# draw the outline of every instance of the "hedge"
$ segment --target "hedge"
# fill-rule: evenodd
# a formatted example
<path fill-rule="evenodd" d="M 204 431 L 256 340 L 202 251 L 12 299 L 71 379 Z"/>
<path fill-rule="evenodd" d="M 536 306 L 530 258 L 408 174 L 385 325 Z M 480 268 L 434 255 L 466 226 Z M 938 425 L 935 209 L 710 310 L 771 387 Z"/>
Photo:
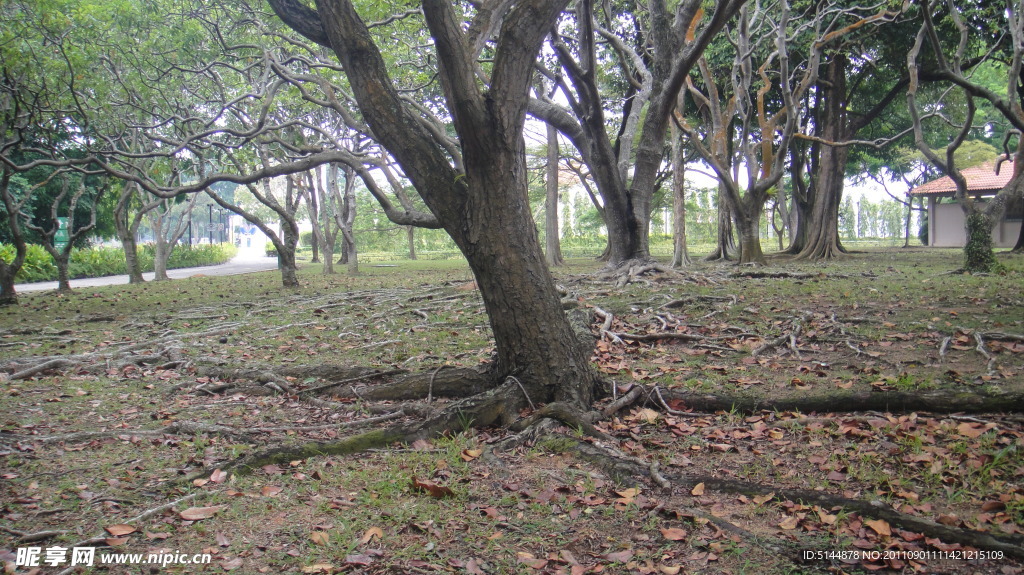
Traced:
<path fill-rule="evenodd" d="M 126 274 L 127 270 L 124 252 L 122 248 L 98 246 L 85 249 L 72 248 L 69 266 L 69 275 L 72 279 Z M 214 265 L 227 262 L 237 254 L 237 248 L 230 244 L 205 244 L 193 246 L 176 246 L 168 261 L 167 269 L 173 269 Z M 57 280 L 57 269 L 52 257 L 41 246 L 29 244 L 27 248 L 26 260 L 15 279 L 19 283 L 53 281 Z M 139 264 L 144 272 L 153 271 L 155 247 L 150 244 L 137 247 Z M 9 263 L 13 260 L 16 252 L 13 245 L 0 244 L 0 258 Z"/>

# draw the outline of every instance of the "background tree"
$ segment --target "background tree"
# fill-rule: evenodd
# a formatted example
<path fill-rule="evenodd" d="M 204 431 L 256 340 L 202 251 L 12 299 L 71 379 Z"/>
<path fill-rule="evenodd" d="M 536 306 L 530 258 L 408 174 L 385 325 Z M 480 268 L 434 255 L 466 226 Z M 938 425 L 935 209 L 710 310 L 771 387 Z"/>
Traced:
<path fill-rule="evenodd" d="M 575 10 L 561 27 L 552 31 L 550 38 L 562 72 L 569 82 L 560 82 L 563 75 L 550 73 L 569 102 L 571 113 L 548 100 L 531 100 L 530 114 L 556 126 L 579 150 L 601 198 L 602 211 L 609 237 L 608 263 L 614 267 L 634 259 L 645 260 L 650 257 L 649 232 L 654 196 L 661 180 L 669 118 L 686 75 L 713 38 L 746 0 L 719 2 L 706 22 L 699 1 L 678 2 L 673 9 L 659 0 L 650 1 L 644 5 L 603 3 L 604 27 L 597 24 L 599 16 L 592 0 L 580 0 Z M 609 62 L 622 71 L 615 75 L 603 73 Z M 619 125 L 612 124 L 613 136 L 608 127 L 614 117 Z M 599 39 L 606 44 L 599 50 Z"/>
<path fill-rule="evenodd" d="M 952 2 L 945 8 L 936 7 L 926 0 L 920 4 L 920 28 L 914 44 L 907 57 L 910 85 L 907 94 L 908 105 L 912 117 L 917 147 L 929 161 L 952 179 L 957 188 L 956 197 L 965 215 L 966 238 L 964 270 L 972 272 L 989 272 L 996 266 L 991 237 L 992 229 L 1002 216 L 1008 201 L 1024 194 L 1024 138 L 1019 137 L 1024 130 L 1024 112 L 1021 101 L 1021 78 L 1024 53 L 1024 2 L 1007 2 L 1005 8 L 990 9 L 972 5 L 965 7 Z M 1018 141 L 1013 154 L 1013 175 L 1005 187 L 989 201 L 982 204 L 968 194 L 967 183 L 956 163 L 955 154 L 972 133 L 977 110 L 976 99 L 986 100 L 1017 131 Z M 937 103 L 931 103 L 931 107 L 947 105 L 950 94 L 962 95 L 966 108 L 958 122 L 960 129 L 956 136 L 945 148 L 944 157 L 932 150 L 926 139 L 918 96 L 920 84 L 920 59 L 929 57 L 935 75 L 956 88 L 945 92 Z M 965 63 L 975 55 L 990 57 L 997 48 L 987 41 L 992 38 L 984 32 L 993 24 L 997 30 L 1006 30 L 1010 39 L 1005 79 L 1002 91 L 994 91 L 964 75 Z M 955 32 L 958 43 L 951 49 L 941 40 L 936 18 Z M 980 32 L 972 32 L 965 19 L 969 16 L 986 21 Z M 927 57 L 923 51 L 925 45 L 929 50 Z"/>

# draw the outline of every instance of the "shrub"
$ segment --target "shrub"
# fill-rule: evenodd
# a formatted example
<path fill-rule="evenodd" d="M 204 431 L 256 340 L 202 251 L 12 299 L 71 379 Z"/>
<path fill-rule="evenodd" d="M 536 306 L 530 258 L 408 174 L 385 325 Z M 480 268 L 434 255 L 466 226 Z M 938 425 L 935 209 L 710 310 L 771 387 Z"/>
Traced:
<path fill-rule="evenodd" d="M 57 269 L 51 256 L 40 245 L 28 244 L 25 262 L 16 276 L 16 282 L 22 283 L 55 280 L 57 276 Z M 10 264 L 16 256 L 16 250 L 14 246 L 9 244 L 0 244 L 0 258 Z"/>
<path fill-rule="evenodd" d="M 90 248 L 72 250 L 69 263 L 69 276 L 73 279 L 89 277 L 100 277 L 128 273 L 123 248 L 98 246 Z M 190 246 L 177 246 L 172 252 L 168 262 L 168 269 L 214 265 L 227 262 L 237 254 L 237 248 L 229 243 L 221 244 Z M 16 277 L 16 282 L 25 283 L 45 281 L 53 281 L 57 279 L 57 269 L 51 256 L 41 246 L 29 244 L 27 248 L 26 261 Z M 142 271 L 153 271 L 154 251 L 153 245 L 138 246 L 138 259 Z M 9 263 L 15 258 L 15 248 L 10 245 L 0 244 L 0 258 Z"/>
<path fill-rule="evenodd" d="M 75 278 L 100 277 L 127 273 L 126 259 L 122 248 L 100 246 L 84 249 L 72 248 L 69 264 L 69 278 Z"/>

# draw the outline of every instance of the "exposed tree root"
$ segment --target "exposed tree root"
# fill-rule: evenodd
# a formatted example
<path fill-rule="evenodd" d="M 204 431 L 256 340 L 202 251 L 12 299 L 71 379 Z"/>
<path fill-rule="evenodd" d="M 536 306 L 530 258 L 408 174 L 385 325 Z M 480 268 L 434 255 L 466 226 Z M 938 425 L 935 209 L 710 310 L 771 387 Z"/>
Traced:
<path fill-rule="evenodd" d="M 1012 392 L 1000 393 L 977 389 L 958 391 L 948 390 L 888 391 L 858 391 L 834 389 L 824 393 L 777 399 L 747 396 L 689 392 L 676 389 L 663 390 L 664 399 L 679 401 L 694 411 L 710 413 L 733 410 L 752 412 L 764 409 L 810 413 L 870 411 L 897 412 L 970 413 L 1024 413 L 1024 392 Z"/>
<path fill-rule="evenodd" d="M 1 525 L 0 530 L 17 537 L 16 543 L 26 543 L 46 540 L 69 533 L 65 530 L 48 530 L 31 533 L 17 530 Z"/>
<path fill-rule="evenodd" d="M 397 425 L 327 442 L 309 442 L 301 444 L 284 446 L 241 457 L 233 461 L 215 466 L 215 468 L 238 473 L 246 473 L 265 465 L 285 463 L 296 460 L 327 455 L 346 455 L 398 444 L 411 443 L 420 439 L 430 439 L 446 433 L 467 428 L 471 426 L 484 427 L 496 424 L 507 425 L 517 417 L 519 406 L 525 402 L 520 389 L 515 383 L 507 382 L 493 389 L 449 404 L 438 413 L 424 421 Z M 214 469 L 206 469 L 192 476 L 188 480 L 208 475 Z"/>
<path fill-rule="evenodd" d="M 650 259 L 633 259 L 606 269 L 596 274 L 595 278 L 601 281 L 614 281 L 616 286 L 620 288 L 630 283 L 639 281 L 641 277 L 648 273 L 655 272 L 666 274 L 673 276 L 683 277 L 679 271 Z"/>
<path fill-rule="evenodd" d="M 482 370 L 444 366 L 437 370 L 413 373 L 388 382 L 375 385 L 366 385 L 368 380 L 390 377 L 406 373 L 402 370 L 383 371 L 365 368 L 325 365 L 311 366 L 293 366 L 270 369 L 263 368 L 230 369 L 214 366 L 199 366 L 196 371 L 201 375 L 226 380 L 249 380 L 264 383 L 268 377 L 305 379 L 316 378 L 330 382 L 313 388 L 295 391 L 300 395 L 328 394 L 332 396 L 373 401 L 399 401 L 421 399 L 431 396 L 436 397 L 459 398 L 478 394 L 493 386 L 492 379 Z M 355 385 L 362 381 L 364 385 Z"/>
<path fill-rule="evenodd" d="M 160 437 L 166 435 L 190 435 L 203 434 L 227 437 L 237 441 L 256 442 L 252 434 L 259 433 L 304 432 L 331 429 L 352 429 L 374 425 L 406 416 L 415 409 L 409 408 L 375 417 L 320 425 L 303 426 L 256 427 L 244 429 L 238 429 L 222 425 L 185 421 L 178 421 L 162 428 L 153 430 L 141 429 L 123 429 L 89 432 L 80 432 L 49 436 L 26 436 L 18 434 L 4 434 L 0 436 L 49 443 L 75 443 L 128 436 L 145 437 Z"/>
<path fill-rule="evenodd" d="M 1024 560 L 1024 535 L 1002 535 L 952 527 L 936 523 L 927 519 L 898 512 L 884 502 L 852 499 L 819 491 L 794 489 L 781 489 L 741 480 L 723 479 L 711 476 L 681 476 L 665 475 L 666 479 L 680 487 L 691 488 L 703 482 L 706 489 L 722 492 L 756 496 L 773 494 L 775 499 L 782 501 L 788 500 L 817 505 L 829 509 L 837 506 L 861 515 L 886 520 L 890 525 L 906 530 L 920 533 L 947 543 L 956 543 L 985 550 L 1000 551 L 1018 560 Z M 607 474 L 623 484 L 635 484 L 638 477 L 650 476 L 649 467 L 632 459 L 617 456 L 606 448 L 567 436 L 561 436 L 555 439 L 545 439 L 543 444 L 548 448 L 571 453 L 603 470 Z"/>

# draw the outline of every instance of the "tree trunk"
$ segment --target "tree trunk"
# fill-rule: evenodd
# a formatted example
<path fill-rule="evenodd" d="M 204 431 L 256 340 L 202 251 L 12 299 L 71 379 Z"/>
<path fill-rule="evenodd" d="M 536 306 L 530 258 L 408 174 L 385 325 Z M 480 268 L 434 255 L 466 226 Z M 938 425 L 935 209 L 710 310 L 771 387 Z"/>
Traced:
<path fill-rule="evenodd" d="M 993 249 L 992 235 L 993 223 L 991 218 L 977 209 L 972 202 L 969 207 L 965 204 L 965 225 L 967 242 L 964 249 L 964 271 L 975 273 L 987 273 L 993 271 L 996 265 L 996 261 Z"/>
<path fill-rule="evenodd" d="M 546 178 L 545 223 L 546 262 L 550 266 L 557 266 L 564 265 L 564 260 L 561 253 L 560 244 L 558 211 L 559 199 L 559 147 L 557 130 L 551 125 L 547 124 L 547 155 Z"/>
<path fill-rule="evenodd" d="M 70 254 L 67 252 L 63 252 L 57 255 L 54 255 L 53 259 L 58 273 L 58 293 L 69 293 L 73 290 L 70 285 L 69 268 L 69 264 Z"/>
<path fill-rule="evenodd" d="M 686 234 L 685 179 L 685 161 L 683 147 L 682 134 L 674 122 L 671 126 L 672 142 L 672 163 L 673 219 L 673 258 L 671 264 L 673 268 L 680 268 L 691 264 L 687 246 Z"/>
<path fill-rule="evenodd" d="M 297 224 L 293 220 L 289 221 L 282 218 L 281 224 L 282 232 L 280 241 L 275 243 L 278 254 L 278 264 L 282 277 L 282 282 L 284 287 L 294 288 L 301 287 L 297 277 L 296 249 L 299 241 L 299 232 Z"/>
<path fill-rule="evenodd" d="M 1011 251 L 1014 253 L 1024 253 L 1024 222 L 1022 222 L 1016 243 Z"/>
<path fill-rule="evenodd" d="M 438 60 L 438 75 L 463 155 L 463 171 L 453 167 L 448 156 L 399 95 L 387 71 L 386 62 L 351 1 L 317 0 L 314 14 L 302 4 L 271 0 L 271 6 L 287 23 L 332 48 L 338 56 L 365 121 L 372 127 L 376 139 L 392 154 L 430 209 L 464 254 L 476 278 L 491 325 L 497 354 L 493 372 L 498 382 L 516 380 L 525 396 L 504 404 L 506 422 L 518 417 L 518 406 L 563 400 L 581 409 L 590 405 L 597 379 L 589 366 L 590 346 L 581 346 L 565 314 L 544 257 L 529 204 L 523 130 L 535 59 L 543 41 L 566 3 L 547 0 L 523 0 L 507 12 L 494 48 L 494 65 L 487 90 L 481 90 L 476 72 L 476 58 L 451 5 L 439 0 L 423 0 L 422 9 Z"/>
<path fill-rule="evenodd" d="M 481 292 L 494 336 L 497 353 L 496 373 L 502 376 L 514 376 L 522 383 L 532 403 L 563 401 L 579 406 L 590 405 L 594 380 L 589 367 L 589 350 L 580 345 L 563 311 L 530 217 L 527 193 L 527 180 L 523 164 L 516 150 L 498 151 L 493 161 L 466 163 L 467 172 L 479 171 L 469 177 L 470 195 L 487 200 L 470 202 L 473 207 L 467 218 L 468 228 L 465 233 L 450 231 L 470 263 Z"/>
<path fill-rule="evenodd" d="M 162 231 L 159 227 L 154 227 L 155 242 L 154 249 L 154 281 L 165 281 L 170 279 L 167 273 L 167 265 L 171 251 L 171 247 L 166 239 L 162 235 Z"/>
<path fill-rule="evenodd" d="M 19 213 L 23 203 L 17 203 L 10 190 L 10 182 L 13 174 L 11 170 L 3 169 L 0 178 L 0 199 L 3 203 L 7 217 L 8 230 L 12 237 L 12 242 L 15 249 L 15 257 L 11 262 L 7 262 L 0 258 L 0 306 L 16 304 L 18 299 L 15 286 L 15 277 L 24 264 L 27 253 L 27 247 L 19 220 Z"/>
<path fill-rule="evenodd" d="M 20 270 L 20 266 L 16 269 L 11 265 L 4 262 L 0 261 L 0 306 L 13 305 L 17 303 L 18 299 L 15 287 L 15 275 Z"/>
<path fill-rule="evenodd" d="M 740 215 L 737 219 L 736 225 L 740 240 L 739 265 L 748 264 L 764 265 L 766 261 L 762 249 L 759 236 L 759 225 L 762 208 L 751 206 L 749 213 Z"/>
<path fill-rule="evenodd" d="M 295 251 L 294 247 L 290 250 L 284 249 L 278 249 L 278 267 L 282 277 L 283 286 L 291 288 L 300 286 L 297 276 L 297 266 L 295 258 Z"/>
<path fill-rule="evenodd" d="M 726 192 L 720 182 L 719 186 L 717 204 L 717 212 L 718 222 L 716 236 L 716 250 L 706 257 L 706 261 L 730 260 L 736 249 L 732 212 L 726 197 Z"/>
<path fill-rule="evenodd" d="M 353 228 L 356 216 L 355 183 L 355 172 L 351 168 L 345 167 L 344 171 L 345 175 L 344 192 L 340 192 L 338 177 L 339 167 L 335 164 L 331 164 L 328 176 L 328 184 L 340 208 L 340 213 L 336 218 L 336 223 L 342 235 L 342 248 L 339 263 L 347 265 L 349 273 L 358 273 L 358 255 Z"/>
<path fill-rule="evenodd" d="M 126 261 L 126 270 L 129 277 L 129 284 L 137 284 L 144 283 L 144 280 L 138 258 L 138 247 L 136 241 L 137 224 L 140 218 L 131 218 L 129 212 L 129 203 L 136 192 L 126 189 L 122 194 L 115 209 L 114 219 L 117 236 L 122 245 Z M 126 187 L 130 185 L 126 183 Z"/>
<path fill-rule="evenodd" d="M 415 237 L 415 227 L 410 225 L 411 226 L 406 226 L 407 239 L 408 251 L 408 256 L 410 260 L 416 260 L 417 258 L 416 254 Z"/>
<path fill-rule="evenodd" d="M 812 176 L 815 180 L 809 191 L 808 199 L 810 203 L 809 218 L 806 223 L 806 239 L 796 258 L 813 260 L 832 259 L 842 253 L 838 232 L 838 214 L 844 187 L 845 171 L 850 147 L 817 144 Z M 847 113 L 846 67 L 847 59 L 841 54 L 837 54 L 831 60 L 825 71 L 825 76 L 819 84 L 818 113 L 822 127 L 821 137 L 826 141 L 841 142 L 850 136 Z"/>
<path fill-rule="evenodd" d="M 315 169 L 316 179 L 315 193 L 317 196 L 320 207 L 319 214 L 319 219 L 322 231 L 324 245 L 323 270 L 324 275 L 334 275 L 334 251 L 337 239 L 337 230 L 332 225 L 335 212 L 339 207 L 332 196 L 326 188 L 323 176 L 322 166 Z"/>

